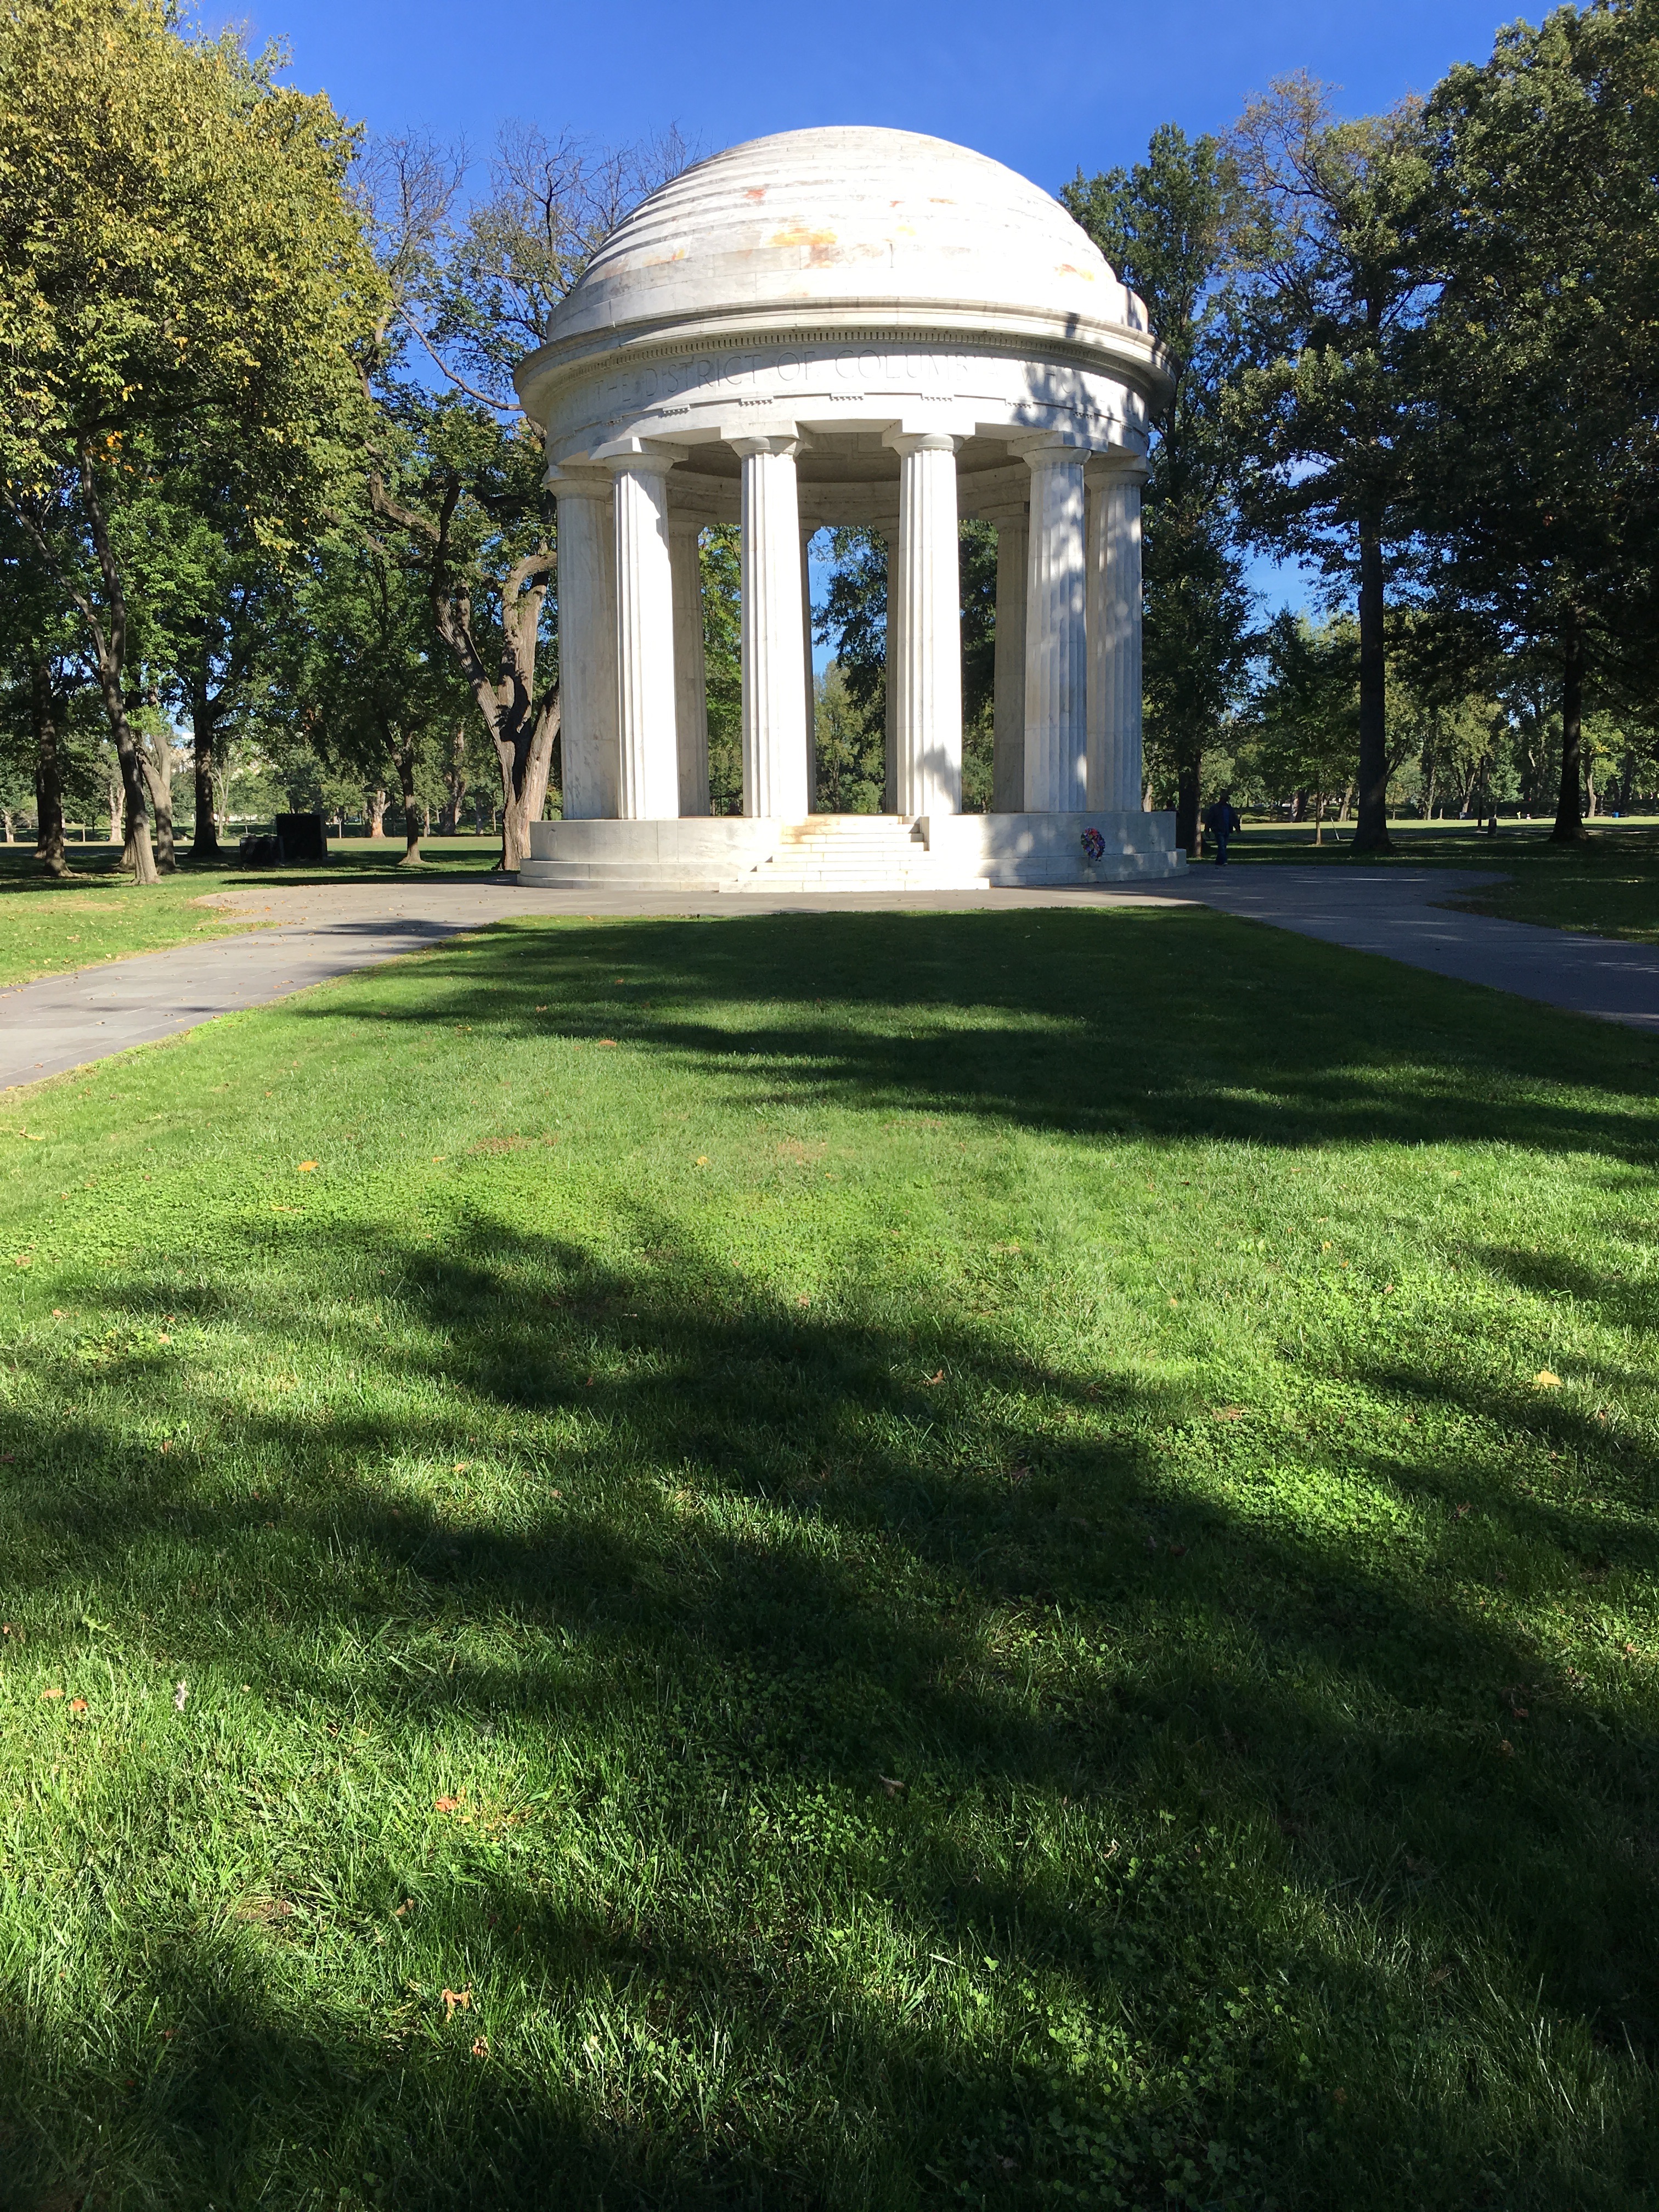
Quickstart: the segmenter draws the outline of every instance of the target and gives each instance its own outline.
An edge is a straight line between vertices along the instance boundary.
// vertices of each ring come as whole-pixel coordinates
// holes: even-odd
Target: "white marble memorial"
[[[1170,381],[1144,308],[1057,202],[1000,164],[946,142],[888,129],[838,128],[783,132],[699,162],[648,198],[605,241],[516,378],[527,412],[544,428],[558,519],[564,819],[532,825],[526,884],[765,890],[1111,881],[1176,871],[1172,816],[1141,811],[1139,507],[1149,421]],[[889,544],[889,816],[811,814],[811,645],[803,600],[806,542],[817,528],[845,523],[878,530]],[[696,532],[717,521],[742,526],[743,817],[710,817]],[[958,518],[989,520],[999,532],[993,812],[963,815]]]

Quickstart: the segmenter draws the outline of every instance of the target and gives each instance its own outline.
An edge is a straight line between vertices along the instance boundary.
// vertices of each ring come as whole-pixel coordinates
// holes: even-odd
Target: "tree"
[[[1233,453],[1224,402],[1233,363],[1222,274],[1237,187],[1230,158],[1213,137],[1189,141],[1176,125],[1165,125],[1153,134],[1146,163],[1084,179],[1080,172],[1061,197],[1125,281],[1146,301],[1152,328],[1174,356],[1175,392],[1154,436],[1145,504],[1143,661],[1149,759],[1155,779],[1161,768],[1175,785],[1177,844],[1196,848],[1203,752],[1239,696],[1248,665],[1251,602],[1237,545],[1237,518],[1230,487]]]
[[[544,488],[541,435],[521,411],[511,377],[518,358],[546,341],[553,314],[599,241],[642,196],[685,166],[686,150],[675,133],[645,147],[594,150],[575,139],[550,140],[533,127],[504,131],[492,167],[489,193],[457,220],[464,161],[419,138],[386,142],[370,165],[370,194],[378,254],[389,286],[368,382],[383,407],[399,489],[378,450],[368,483],[375,512],[419,553],[436,634],[456,663],[496,755],[502,784],[502,869],[514,872],[527,855],[529,826],[543,812],[560,721],[555,651],[541,630],[556,565],[553,502]]]
[[[1330,804],[1352,786],[1358,713],[1358,638],[1352,622],[1337,621],[1316,627],[1305,616],[1285,608],[1272,618],[1260,641],[1264,673],[1254,702],[1246,756],[1247,769],[1265,795],[1276,801],[1305,793],[1314,803],[1316,845],[1322,842],[1322,823]]]
[[[274,532],[314,508],[319,482],[331,475],[358,404],[349,350],[366,328],[380,285],[343,185],[355,144],[327,100],[276,87],[274,53],[250,62],[229,40],[189,40],[176,34],[162,0],[16,0],[0,28],[0,496],[85,627],[122,775],[135,876],[155,881],[141,751],[126,701],[131,609],[112,518],[181,438],[234,467],[248,504]]]
[[[1413,222],[1429,179],[1420,106],[1407,101],[1381,118],[1338,121],[1322,89],[1302,74],[1284,79],[1247,110],[1228,143],[1241,191],[1232,229],[1237,324],[1244,364],[1226,395],[1226,411],[1241,457],[1240,502],[1255,541],[1319,568],[1337,600],[1353,594],[1358,631],[1358,819],[1353,851],[1387,852],[1386,619],[1389,573],[1410,533],[1401,442],[1411,406],[1410,339],[1426,304]]]
[[[465,697],[453,664],[433,634],[424,575],[411,563],[401,563],[367,532],[341,532],[321,548],[304,594],[305,644],[295,688],[298,714],[317,750],[337,773],[351,773],[373,789],[391,772],[401,796],[406,845],[401,866],[417,866],[428,802],[440,787],[443,751]]]
[[[1570,843],[1583,835],[1586,696],[1594,687],[1639,708],[1652,699],[1656,674],[1656,552],[1659,546],[1659,8],[1653,0],[1598,0],[1502,32],[1488,64],[1455,67],[1433,94],[1426,112],[1434,158],[1432,200],[1422,229],[1442,289],[1421,345],[1433,402],[1422,430],[1417,520],[1434,548],[1433,590],[1440,608],[1484,616],[1496,645],[1555,664],[1561,739],[1553,838]]]

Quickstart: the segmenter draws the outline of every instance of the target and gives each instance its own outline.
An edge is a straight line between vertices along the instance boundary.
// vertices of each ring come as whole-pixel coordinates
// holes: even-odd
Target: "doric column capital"
[[[697,538],[704,527],[708,526],[708,518],[697,511],[670,507],[666,525],[671,535],[691,538]]]
[[[955,453],[963,441],[961,438],[951,434],[935,431],[916,433],[894,429],[884,434],[882,442],[901,456],[921,451]]]
[[[556,464],[550,464],[543,478],[544,487],[560,499],[579,498],[609,499],[612,495],[613,480],[608,471],[567,468]]]
[[[1150,479],[1150,466],[1144,458],[1123,449],[1115,449],[1103,453],[1097,453],[1089,455],[1085,473],[1085,481],[1091,490],[1111,483],[1141,486]]]
[[[742,459],[758,455],[776,455],[793,458],[799,449],[802,442],[798,434],[793,432],[788,434],[738,437],[728,441],[731,450]]]
[[[1034,471],[1061,465],[1084,466],[1091,456],[1085,446],[1048,434],[1037,434],[1027,440],[1010,441],[1010,447]]]
[[[629,437],[597,449],[593,457],[617,476],[623,473],[665,475],[684,457],[683,449]]]

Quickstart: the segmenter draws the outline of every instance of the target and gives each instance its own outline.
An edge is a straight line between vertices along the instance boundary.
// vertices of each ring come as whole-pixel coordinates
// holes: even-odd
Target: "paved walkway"
[[[601,899],[588,892],[527,891],[490,879],[304,886],[281,884],[215,896],[230,916],[266,925],[245,933],[106,963],[0,992],[0,1086],[33,1083],[125,1048],[168,1036],[228,1011],[270,1002],[311,985],[495,921],[529,915],[702,915],[728,916],[775,911],[966,909],[1194,902],[1463,980],[1659,1033],[1659,950],[1450,911],[1431,902],[1505,879],[1491,872],[1250,866],[1194,867],[1172,884],[1111,891],[1084,890],[701,898]]]
[[[1195,865],[1181,882],[1178,893],[1231,914],[1568,1010],[1659,1033],[1659,948],[1462,912],[1434,902],[1510,880],[1499,872],[1359,866],[1346,861],[1317,866]]]

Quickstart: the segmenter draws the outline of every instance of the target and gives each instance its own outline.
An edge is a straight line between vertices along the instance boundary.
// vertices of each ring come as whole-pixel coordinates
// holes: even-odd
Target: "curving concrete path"
[[[1586,1015],[1659,1033],[1659,945],[1644,945],[1460,911],[1437,902],[1511,880],[1499,872],[1364,866],[1343,862],[1310,867],[1276,865],[1194,865],[1181,883],[1179,895],[1235,915]]]
[[[264,925],[244,933],[102,964],[0,992],[0,1084],[8,1089],[42,1080],[133,1045],[155,1041],[237,1008],[268,1003],[311,985],[494,921],[531,915],[740,915],[776,911],[998,909],[1001,908],[1194,903],[1576,1012],[1659,1033],[1659,950],[1456,912],[1434,902],[1506,879],[1491,872],[1244,865],[1195,866],[1172,884],[1105,891],[1092,889],[706,898],[600,899],[590,892],[532,891],[488,878],[268,887],[213,896],[229,917]]]

